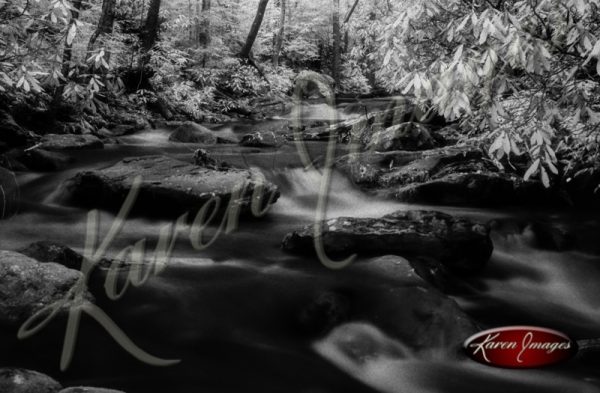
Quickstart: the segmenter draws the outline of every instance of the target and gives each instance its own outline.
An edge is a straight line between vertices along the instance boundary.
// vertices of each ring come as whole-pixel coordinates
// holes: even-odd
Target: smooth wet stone
[[[12,368],[0,368],[0,392],[5,393],[58,393],[63,387],[55,380],[48,376],[38,372],[24,369]]]
[[[432,211],[401,211],[396,213],[379,218],[339,218],[326,221],[323,226],[322,240],[327,253],[333,255],[348,255],[356,253],[364,256],[385,255],[399,255],[407,258],[416,257],[430,257],[439,261],[451,269],[470,272],[479,270],[487,263],[493,250],[493,245],[489,235],[490,229],[485,225],[475,223],[467,219],[454,217],[443,213]],[[314,231],[311,225],[287,235],[283,242],[283,250],[299,254],[314,254]]]
[[[55,263],[41,263],[22,254],[10,251],[0,251],[0,325],[15,327],[29,319],[34,313],[67,297],[68,292],[78,283],[82,276],[80,272]],[[87,291],[84,295],[88,300],[93,299]],[[62,306],[66,309],[71,303],[67,303]]]
[[[103,142],[96,136],[89,134],[76,135],[70,134],[47,134],[42,137],[41,141],[41,145],[39,148],[50,151],[62,151],[85,150],[95,150],[104,148]]]
[[[188,212],[193,215],[208,202],[215,197],[221,198],[221,209],[226,208],[229,200],[235,197],[242,213],[250,213],[251,203],[254,197],[257,204],[266,207],[271,196],[273,204],[279,196],[278,188],[265,180],[259,172],[249,170],[230,168],[223,170],[217,170],[195,165],[164,156],[146,156],[126,159],[108,168],[79,173],[66,184],[73,203],[87,207],[100,208],[117,211],[121,208],[132,187],[134,179],[140,175],[142,181],[138,196],[132,210],[136,215],[163,216],[179,215]]]
[[[191,122],[186,122],[179,127],[169,136],[169,141],[174,142],[196,144],[214,145],[218,143],[218,138],[211,130],[198,124]]]

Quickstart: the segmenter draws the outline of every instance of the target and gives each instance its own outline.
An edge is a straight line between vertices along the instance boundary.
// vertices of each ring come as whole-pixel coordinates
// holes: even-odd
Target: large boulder
[[[485,170],[494,171],[493,167],[487,163],[481,150],[465,146],[460,147],[451,147],[435,149],[424,151],[403,151],[355,153],[340,158],[336,164],[337,168],[350,177],[352,181],[361,186],[367,188],[377,189],[395,186],[401,186],[417,182],[423,182],[442,169],[458,164],[466,166],[474,162],[486,162]]]
[[[341,158],[337,163],[337,168],[349,176],[356,184],[381,196],[393,198],[403,202],[439,205],[472,206],[484,206],[546,204],[559,205],[564,203],[557,192],[545,188],[540,181],[524,181],[520,175],[500,171],[479,149],[467,146],[454,146],[418,152],[403,151],[383,152],[369,152],[353,154]]]
[[[198,124],[191,122],[186,122],[179,127],[170,135],[169,140],[172,142],[195,144],[214,145],[218,143],[218,138],[211,130]]]
[[[73,179],[69,180],[67,186],[72,202],[82,206],[119,211],[131,189],[135,177],[141,176],[142,182],[137,199],[131,211],[135,214],[149,216],[166,216],[177,215],[189,212],[193,214],[212,198],[217,197],[222,200],[221,207],[225,208],[235,191],[246,185],[244,192],[237,198],[242,214],[250,212],[251,198],[263,196],[262,201],[264,208],[270,202],[274,203],[280,195],[277,187],[263,179],[262,175],[254,171],[231,168],[218,170],[198,166],[164,156],[146,156],[126,159],[108,168],[78,173]]]
[[[55,380],[48,376],[35,371],[13,368],[0,368],[0,392],[5,393],[58,393],[63,387]]]
[[[397,255],[409,258],[422,257],[434,258],[452,270],[471,272],[481,269],[489,259],[493,250],[493,245],[489,235],[490,230],[487,226],[438,212],[430,211],[401,211],[379,218],[336,218],[323,223],[321,238],[327,254],[339,256],[354,254],[370,256],[377,255]],[[307,226],[286,236],[283,242],[283,249],[289,252],[303,254],[314,253],[314,226]]]
[[[79,281],[82,277],[82,273],[54,263],[41,263],[22,254],[9,251],[0,251],[0,325],[12,327],[20,325],[38,311],[61,300],[68,298],[68,293]],[[93,299],[86,291],[85,295],[87,299]],[[68,307],[70,303],[65,303],[63,307]]]
[[[104,145],[102,141],[96,136],[89,134],[76,135],[70,134],[47,134],[42,137],[40,148],[44,150],[53,151],[63,151],[86,150],[90,150],[103,149]]]

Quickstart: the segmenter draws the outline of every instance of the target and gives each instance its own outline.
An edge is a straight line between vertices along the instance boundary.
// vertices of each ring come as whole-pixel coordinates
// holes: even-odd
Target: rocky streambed
[[[286,118],[252,124],[236,123],[213,128],[181,122],[132,134],[115,128],[99,135],[103,148],[90,137],[66,137],[35,140],[36,149],[6,152],[0,172],[9,219],[0,223],[0,307],[1,311],[0,390],[8,392],[123,392],[256,391],[401,392],[478,391],[484,382],[491,392],[526,390],[534,392],[600,391],[593,359],[577,358],[555,370],[518,372],[480,367],[467,359],[460,348],[465,339],[484,328],[516,324],[532,324],[560,329],[579,340],[600,337],[597,257],[600,253],[594,238],[600,231],[596,213],[569,211],[570,194],[519,179],[516,173],[502,173],[470,144],[456,144],[451,131],[423,127],[409,133],[388,123],[403,108],[385,109],[386,103],[365,117],[341,112],[339,125],[329,126],[316,116],[305,121],[300,129]],[[72,364],[65,372],[58,369],[71,302],[62,304],[52,321],[26,340],[17,339],[17,330],[28,317],[63,298],[82,282],[86,284],[81,299],[101,310],[135,345],[158,358],[180,360],[166,368],[144,364],[115,340],[114,332],[88,314],[82,317]],[[332,130],[340,143],[336,149],[336,169],[330,189],[327,219],[315,222],[317,201],[322,188],[319,170],[306,170],[297,149],[300,142],[320,169]],[[341,259],[355,253],[357,259],[343,270],[326,269],[314,252],[315,240],[321,241],[328,256]],[[94,250],[104,246],[88,275],[81,273],[91,232],[97,235]],[[137,201],[122,215],[128,197]]]

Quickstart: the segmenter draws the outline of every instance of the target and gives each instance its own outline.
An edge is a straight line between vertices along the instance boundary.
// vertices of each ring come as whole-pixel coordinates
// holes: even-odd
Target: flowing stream
[[[50,373],[66,385],[110,386],[132,393],[244,392],[475,392],[521,392],[600,392],[600,363],[573,362],[544,370],[524,371],[493,369],[469,362],[393,357],[384,350],[361,363],[353,362],[322,336],[309,335],[297,327],[294,309],[322,285],[335,286],[335,275],[315,261],[285,254],[279,248],[285,234],[313,221],[322,176],[316,171],[304,171],[293,144],[277,150],[262,150],[223,145],[210,152],[233,165],[259,167],[281,190],[282,196],[265,219],[242,222],[236,232],[222,235],[206,252],[195,251],[183,234],[178,240],[168,269],[139,288],[130,288],[119,301],[98,298],[98,304],[137,345],[156,356],[182,362],[169,368],[144,365],[121,349],[104,329],[84,315],[71,368],[63,374],[58,369],[65,326],[57,321],[26,342],[15,343],[7,358],[21,366]],[[478,276],[465,278],[451,294],[464,311],[482,326],[533,325],[552,327],[579,339],[600,337],[600,218],[588,212],[559,213],[534,209],[481,209],[434,207],[439,210],[493,223],[494,254],[487,268]],[[87,211],[63,204],[63,182],[84,169],[106,167],[126,157],[161,153],[189,161],[195,146],[170,144],[166,130],[149,130],[121,140],[122,144],[109,146],[103,151],[77,153],[76,163],[67,170],[50,174],[32,173],[20,175],[21,213],[0,224],[1,249],[16,250],[41,239],[61,242],[81,252],[84,246]],[[362,192],[343,176],[336,174],[332,183],[328,217],[377,217],[399,210],[424,208],[374,198]],[[583,244],[574,251],[560,252],[537,249],[527,223],[541,219],[576,229]],[[171,221],[130,218],[108,250],[109,257],[144,238],[151,254],[161,229]],[[384,333],[372,321],[357,321],[357,328],[385,346],[403,346],[389,331]],[[114,219],[114,214],[101,213],[100,235],[104,236]],[[325,153],[324,143],[311,143],[308,148],[315,157]],[[233,124],[224,131],[239,136],[245,130]],[[91,285],[102,288],[102,277],[96,276]]]

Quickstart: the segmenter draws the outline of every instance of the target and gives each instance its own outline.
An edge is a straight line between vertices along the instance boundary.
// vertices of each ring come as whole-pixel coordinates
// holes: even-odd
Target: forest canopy
[[[114,107],[130,106],[152,110],[167,118],[177,115],[200,121],[250,113],[257,101],[284,100],[291,95],[295,77],[306,69],[330,76],[338,94],[363,95],[404,95],[411,98],[426,116],[441,115],[448,124],[458,124],[461,136],[476,141],[487,150],[497,166],[510,169],[517,162],[527,162],[524,178],[539,178],[547,187],[559,177],[566,182],[581,172],[598,170],[600,145],[598,140],[600,63],[599,0],[423,0],[417,1],[359,0],[0,0],[0,92],[4,102],[72,108],[81,112],[83,133],[95,129],[94,118],[109,116]]]

